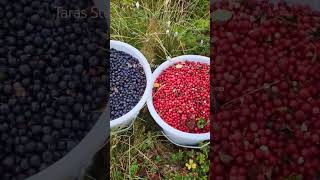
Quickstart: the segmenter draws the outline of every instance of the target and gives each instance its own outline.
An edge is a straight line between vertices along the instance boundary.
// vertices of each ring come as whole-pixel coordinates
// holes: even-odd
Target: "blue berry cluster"
[[[111,120],[118,118],[127,113],[138,103],[142,96],[146,87],[146,77],[142,66],[137,59],[128,54],[124,52],[112,49],[110,51],[110,88],[111,92],[110,97],[110,104],[111,112],[110,114]]]
[[[0,180],[22,180],[42,170],[60,159],[81,141],[97,120],[101,113],[96,109],[102,109],[106,104],[109,86],[109,78],[105,71],[109,67],[106,58],[108,54],[104,49],[108,49],[109,43],[105,37],[108,28],[106,19],[100,18],[73,19],[68,18],[62,19],[57,17],[57,7],[72,8],[78,7],[93,6],[92,0],[67,1],[63,0],[0,0]]]

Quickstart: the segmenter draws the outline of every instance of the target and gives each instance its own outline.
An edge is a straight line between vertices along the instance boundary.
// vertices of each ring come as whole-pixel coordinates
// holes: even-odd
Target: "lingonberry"
[[[222,151],[221,147],[222,143],[230,149],[230,155],[237,163],[226,164],[219,160],[213,162],[212,173],[217,165],[223,174],[211,174],[213,179],[284,179],[289,178],[293,174],[299,173],[303,179],[315,179],[318,172],[320,172],[319,161],[320,121],[320,101],[318,93],[320,89],[319,60],[320,41],[319,34],[319,20],[320,12],[311,11],[307,6],[287,5],[284,0],[274,5],[268,1],[249,0],[240,2],[226,1],[215,1],[212,5],[213,17],[211,23],[212,30],[210,35],[215,38],[211,45],[212,60],[214,64],[219,62],[220,67],[211,71],[213,86],[225,88],[223,92],[213,92],[213,98],[217,101],[213,117],[213,121],[220,130],[212,130],[212,137],[225,137],[213,139],[212,143],[216,145],[212,153],[212,157],[218,156]],[[221,10],[231,14],[230,18],[221,22],[221,17],[214,13]],[[243,174],[238,171],[239,167],[243,167],[247,173]],[[274,170],[267,175],[265,171]],[[264,168],[259,168],[262,163]]]
[[[164,70],[157,79],[154,85],[153,98],[155,108],[161,118],[171,126],[182,131],[192,133],[204,133],[209,131],[210,123],[209,119],[210,103],[209,65],[206,64],[186,61],[186,62],[177,63]],[[219,116],[220,119],[229,119],[232,117],[228,114],[224,113]],[[220,137],[224,138],[228,136],[223,135]],[[227,134],[229,132],[223,132],[223,134]]]

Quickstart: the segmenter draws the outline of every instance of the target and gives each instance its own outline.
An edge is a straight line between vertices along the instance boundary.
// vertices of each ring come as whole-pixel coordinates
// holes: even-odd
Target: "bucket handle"
[[[175,142],[170,138],[162,131],[161,131],[162,133],[169,141],[177,146],[185,148],[196,149],[201,149],[209,145],[211,143],[209,142],[208,142],[200,146],[183,145],[179,144]]]
[[[119,130],[115,131],[111,131],[111,134],[117,134],[127,131],[132,128],[133,125],[135,120],[137,119],[135,118],[131,121],[130,125],[125,128],[121,128],[120,126]]]

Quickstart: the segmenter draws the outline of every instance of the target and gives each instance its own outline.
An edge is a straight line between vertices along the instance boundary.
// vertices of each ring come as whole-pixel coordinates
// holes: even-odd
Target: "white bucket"
[[[138,103],[133,109],[124,115],[116,119],[110,121],[110,128],[113,129],[120,129],[131,125],[139,113],[140,111],[144,106],[148,97],[151,96],[150,92],[146,90],[152,88],[152,81],[151,83],[152,74],[150,66],[147,60],[141,52],[132,46],[126,43],[118,41],[112,40],[110,42],[110,48],[116,49],[116,50],[125,52],[138,59],[140,63],[143,67],[146,78],[146,87],[143,95]]]
[[[164,134],[168,140],[177,145],[182,147],[193,148],[202,148],[198,146],[198,144],[204,141],[206,141],[210,139],[210,132],[197,134],[195,133],[189,133],[178,130],[174,128],[168,124],[159,116],[154,107],[153,103],[153,99],[151,95],[152,93],[152,88],[150,88],[148,93],[150,97],[147,102],[148,108],[153,118],[156,122],[162,129]],[[159,75],[166,69],[175,63],[188,61],[197,62],[208,64],[210,65],[210,58],[204,56],[194,55],[182,55],[184,56],[179,56],[166,61],[166,62],[162,63],[153,73],[152,81],[152,85],[153,85]]]

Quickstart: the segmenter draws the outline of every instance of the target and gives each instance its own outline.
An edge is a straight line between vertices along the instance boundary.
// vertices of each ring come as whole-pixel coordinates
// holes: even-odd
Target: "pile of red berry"
[[[210,89],[209,72],[210,68],[207,64],[192,62],[182,62],[173,65],[163,71],[161,75],[157,79],[154,85],[153,96],[153,101],[156,111],[163,120],[171,126],[181,131],[192,133],[205,133],[209,131],[210,121],[209,122],[210,102]]]
[[[311,180],[319,178],[320,168],[320,34],[320,13],[312,10],[308,7],[296,5],[290,6],[282,2],[275,4],[265,1],[257,1],[249,0],[229,3],[225,1],[216,1],[212,5],[211,35],[212,39],[211,52],[212,56],[211,60],[213,69],[211,73],[213,113],[212,128],[211,178],[215,180],[229,179],[234,180],[258,180],[294,178]]]

